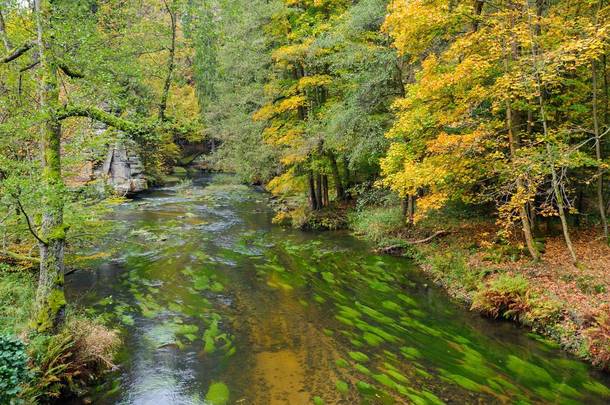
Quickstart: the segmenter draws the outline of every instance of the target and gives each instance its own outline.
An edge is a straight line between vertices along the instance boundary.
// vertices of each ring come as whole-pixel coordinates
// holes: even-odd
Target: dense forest
[[[178,190],[188,197],[193,177],[202,171],[231,173],[241,183],[268,191],[276,225],[310,232],[347,230],[367,241],[376,253],[407,257],[456,301],[490,317],[516,320],[605,371],[610,367],[610,250],[609,244],[610,128],[610,4],[603,0],[252,0],[247,2],[224,0],[0,0],[0,375],[0,403],[46,403],[71,393],[82,394],[87,384],[105,370],[115,368],[113,358],[125,336],[108,319],[93,316],[66,296],[66,276],[98,265],[116,253],[101,242],[118,237],[112,212],[147,190],[178,183]],[[438,403],[430,397],[402,391],[385,380],[363,373],[415,403]],[[227,404],[222,386],[220,399],[207,399],[210,404]],[[599,399],[610,391],[597,382]],[[216,330],[216,342],[230,339]],[[218,329],[219,318],[206,326]],[[473,384],[457,381],[469,391]]]

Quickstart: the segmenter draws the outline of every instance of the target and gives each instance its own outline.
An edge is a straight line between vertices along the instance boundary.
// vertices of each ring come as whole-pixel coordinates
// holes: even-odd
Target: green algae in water
[[[122,315],[120,318],[122,323],[127,326],[132,326],[136,323],[131,315]]]
[[[372,374],[370,370],[366,367],[358,363],[357,362],[354,366],[355,370],[356,370],[361,373],[368,376]]]
[[[386,309],[393,311],[397,313],[402,314],[404,313],[402,306],[392,301],[387,301],[387,300],[382,302],[382,306]]]
[[[363,340],[369,345],[373,347],[377,347],[378,346],[384,342],[384,339],[380,337],[379,336],[369,332],[365,332],[362,337]]]
[[[224,383],[220,382],[216,382],[211,384],[204,399],[212,405],[224,405],[228,404],[229,400],[230,393],[228,387]]]
[[[416,301],[412,298],[404,294],[400,293],[395,296],[399,299],[404,303],[413,307],[417,307],[418,305]]]
[[[322,276],[325,281],[330,284],[335,284],[336,282],[334,275],[330,272],[321,272]]]
[[[343,394],[345,394],[349,392],[349,387],[346,381],[338,380],[336,382],[336,387],[339,392]]]
[[[396,384],[391,378],[384,374],[373,374],[372,377],[378,382],[390,388],[396,388]]]
[[[335,363],[338,367],[345,368],[349,367],[349,363],[345,360],[341,358],[335,361]]]
[[[410,360],[414,360],[419,358],[422,356],[420,351],[417,349],[413,347],[401,347],[400,350],[401,354],[406,358]]]
[[[363,381],[357,381],[356,383],[356,387],[359,392],[366,395],[371,395],[375,393],[376,391],[374,387],[368,383],[367,383]]]
[[[354,322],[351,320],[339,315],[335,315],[335,319],[344,324],[350,326],[355,326]]]
[[[554,380],[548,372],[542,368],[529,362],[523,360],[513,355],[509,355],[506,364],[506,368],[523,380],[534,384],[541,383],[552,384]]]
[[[590,392],[594,393],[602,397],[606,398],[606,397],[610,398],[610,388],[607,387],[600,383],[596,381],[590,380],[591,381],[587,381],[583,382],[582,387],[586,390]]]
[[[477,392],[481,392],[481,385],[464,376],[450,373],[440,369],[442,375],[441,379],[443,379],[448,382],[452,382],[458,385],[467,390]]]
[[[218,319],[213,319],[208,328],[204,333],[203,338],[204,343],[204,347],[203,351],[207,354],[210,354],[216,351],[216,347],[215,343],[216,339],[219,334]]]
[[[408,379],[403,375],[397,371],[393,369],[388,369],[387,368],[386,373],[396,380],[403,383],[407,383],[408,381]]]
[[[354,360],[358,362],[368,362],[370,359],[367,355],[361,352],[357,351],[353,351],[348,353],[348,355]]]
[[[316,396],[314,398],[313,396],[313,401],[314,405],[324,405],[325,403],[325,402],[321,397],[317,396]]]

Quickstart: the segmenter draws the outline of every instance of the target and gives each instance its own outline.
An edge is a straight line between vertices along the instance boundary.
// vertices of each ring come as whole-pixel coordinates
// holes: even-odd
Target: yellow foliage
[[[301,90],[305,90],[309,88],[326,86],[332,83],[332,77],[328,75],[323,75],[319,75],[305,76],[298,81],[297,87]]]

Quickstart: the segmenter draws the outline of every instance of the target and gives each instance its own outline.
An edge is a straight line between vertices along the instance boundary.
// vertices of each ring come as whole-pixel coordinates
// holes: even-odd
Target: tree
[[[161,122],[135,123],[98,107],[104,99],[91,97],[90,89],[102,89],[102,95],[113,96],[108,87],[100,87],[100,82],[107,83],[108,71],[112,72],[114,66],[106,62],[95,63],[95,57],[104,56],[105,24],[110,24],[114,30],[119,27],[125,15],[117,16],[105,10],[80,2],[70,2],[58,3],[47,0],[36,0],[30,17],[36,28],[36,38],[27,38],[22,45],[11,50],[1,59],[3,63],[15,63],[33,53],[33,62],[27,64],[28,70],[34,68],[39,89],[37,97],[39,109],[33,112],[24,110],[21,117],[17,116],[10,121],[16,125],[20,120],[40,122],[42,167],[41,176],[40,205],[41,217],[39,230],[21,202],[19,187],[13,187],[17,204],[32,234],[38,242],[40,253],[40,272],[36,301],[36,315],[33,322],[36,329],[42,332],[54,329],[63,320],[66,303],[63,287],[64,281],[64,254],[69,227],[64,220],[64,210],[67,192],[63,176],[62,154],[64,146],[65,122],[73,118],[84,117],[101,122],[125,133],[142,145],[159,145],[158,140],[169,134],[184,133],[179,123],[167,122],[166,109],[175,63],[177,27],[174,2],[168,9],[172,23],[170,57],[168,61],[168,70],[161,95],[158,114]],[[80,24],[79,36],[75,38],[73,28],[76,23]],[[117,88],[119,94],[124,95],[126,86]],[[133,53],[133,46],[128,46],[125,53]],[[22,80],[20,76],[19,87],[21,92]]]

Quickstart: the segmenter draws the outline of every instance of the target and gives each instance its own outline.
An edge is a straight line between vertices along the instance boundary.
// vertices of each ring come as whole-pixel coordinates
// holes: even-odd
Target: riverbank
[[[117,332],[104,326],[99,320],[89,317],[73,306],[69,306],[66,315],[66,320],[61,329],[53,333],[44,334],[34,331],[30,326],[36,287],[35,278],[30,270],[13,263],[0,262],[0,355],[0,403],[11,403],[16,399],[28,404],[39,403],[53,403],[61,398],[68,398],[85,394],[90,384],[113,367],[113,355],[121,343]]]
[[[610,248],[595,231],[575,232],[573,240],[580,262],[576,265],[572,264],[561,235],[553,235],[540,240],[545,246],[540,263],[533,263],[526,254],[524,247],[513,241],[509,243],[498,238],[496,225],[475,214],[461,219],[441,215],[408,228],[403,224],[400,208],[371,208],[349,216],[349,226],[357,234],[376,243],[378,252],[410,257],[415,260],[427,275],[453,298],[472,310],[494,318],[511,320],[530,328],[534,338],[547,337],[565,350],[608,372],[610,364]]]

